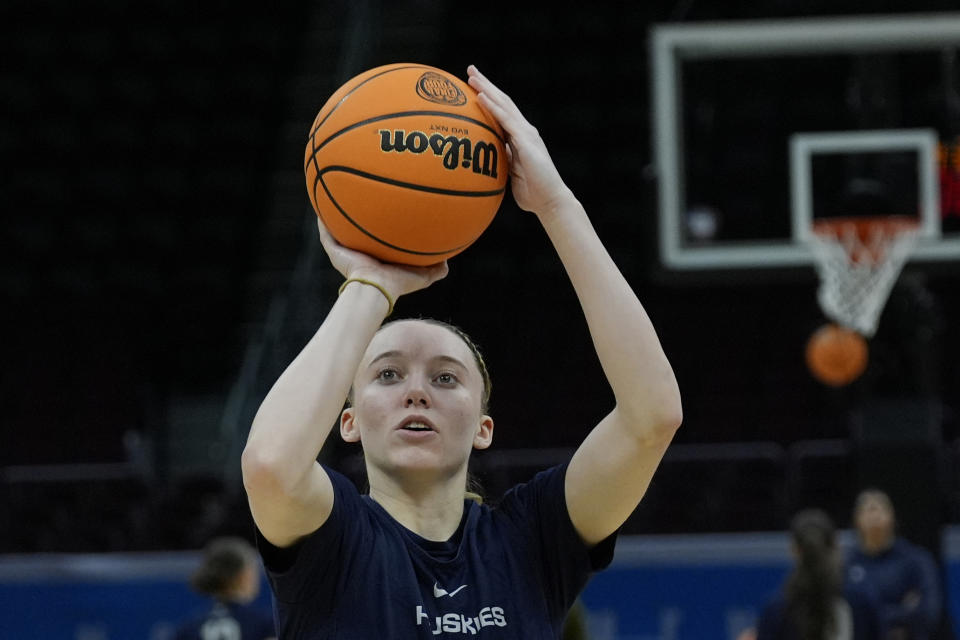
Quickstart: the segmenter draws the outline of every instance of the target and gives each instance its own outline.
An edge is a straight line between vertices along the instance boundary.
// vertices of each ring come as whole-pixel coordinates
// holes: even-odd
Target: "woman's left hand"
[[[486,78],[473,64],[468,69],[468,84],[477,91],[480,103],[498,122],[505,131],[507,146],[506,150],[510,168],[512,194],[519,207],[540,216],[552,212],[561,199],[574,197],[560,176],[536,128],[527,121],[511,98]]]

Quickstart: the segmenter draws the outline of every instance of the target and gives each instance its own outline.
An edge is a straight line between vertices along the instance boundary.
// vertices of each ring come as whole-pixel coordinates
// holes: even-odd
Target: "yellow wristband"
[[[348,278],[340,287],[338,291],[339,296],[350,282],[356,282],[374,287],[381,292],[388,302],[388,310],[386,316],[390,316],[394,307],[394,301],[383,286],[375,282],[360,278]]]

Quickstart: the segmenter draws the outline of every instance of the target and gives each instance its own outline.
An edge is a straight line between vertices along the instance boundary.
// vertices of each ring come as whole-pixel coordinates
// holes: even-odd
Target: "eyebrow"
[[[395,357],[402,355],[402,352],[395,350],[382,353],[371,360],[368,366],[371,366],[377,362],[384,359]]]
[[[404,352],[397,350],[390,350],[382,353],[372,359],[367,367],[371,366],[380,361],[386,359],[403,356]],[[458,366],[467,371],[469,371],[465,364],[455,357],[447,355],[439,355],[431,358],[431,360],[449,362]]]

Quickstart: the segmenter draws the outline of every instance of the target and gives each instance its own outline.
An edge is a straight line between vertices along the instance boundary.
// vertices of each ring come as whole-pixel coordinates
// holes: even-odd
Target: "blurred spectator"
[[[928,551],[895,535],[895,512],[891,501],[885,493],[876,489],[869,489],[860,493],[855,502],[853,518],[857,534],[858,547],[852,550],[847,562],[847,575],[850,582],[870,584],[876,591],[880,599],[885,623],[889,629],[887,640],[926,640],[935,636],[942,611],[942,599],[937,563]]]
[[[817,508],[798,512],[791,522],[791,551],[795,566],[784,583],[782,591],[766,605],[761,614],[756,631],[756,640],[876,640],[882,637],[880,608],[876,596],[866,589],[850,584],[843,585],[840,557],[836,543],[834,526],[827,514]]]
[[[589,635],[587,630],[586,609],[579,597],[574,603],[566,617],[562,629],[561,640],[588,640]]]
[[[213,599],[212,606],[203,613],[183,624],[176,633],[175,640],[262,640],[273,639],[276,635],[273,620],[270,614],[251,605],[260,590],[260,573],[258,556],[252,546],[242,538],[222,537],[211,541],[205,548],[202,564],[191,578],[191,586],[197,591]]]

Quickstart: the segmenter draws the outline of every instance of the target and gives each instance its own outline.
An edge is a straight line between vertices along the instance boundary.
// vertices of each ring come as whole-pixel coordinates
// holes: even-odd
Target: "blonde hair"
[[[482,379],[481,412],[485,414],[489,411],[489,404],[492,391],[492,380],[482,355],[477,345],[469,335],[457,326],[443,321],[431,318],[399,318],[383,324],[377,332],[381,331],[395,323],[407,321],[418,321],[441,327],[453,333],[463,341],[469,349]],[[479,504],[483,504],[482,486],[476,478],[468,472],[467,483],[464,495],[465,499],[471,500]],[[354,390],[351,385],[347,399],[347,406],[352,405]]]
[[[460,338],[469,349],[482,379],[483,387],[481,398],[481,412],[485,414],[489,411],[489,404],[492,391],[492,380],[480,350],[470,336],[458,327],[449,323],[431,318],[407,318],[403,319],[396,319],[382,325],[378,331],[382,331],[386,328],[399,322],[410,321],[419,321],[446,329]],[[346,401],[348,406],[352,405],[354,390],[351,385]]]

